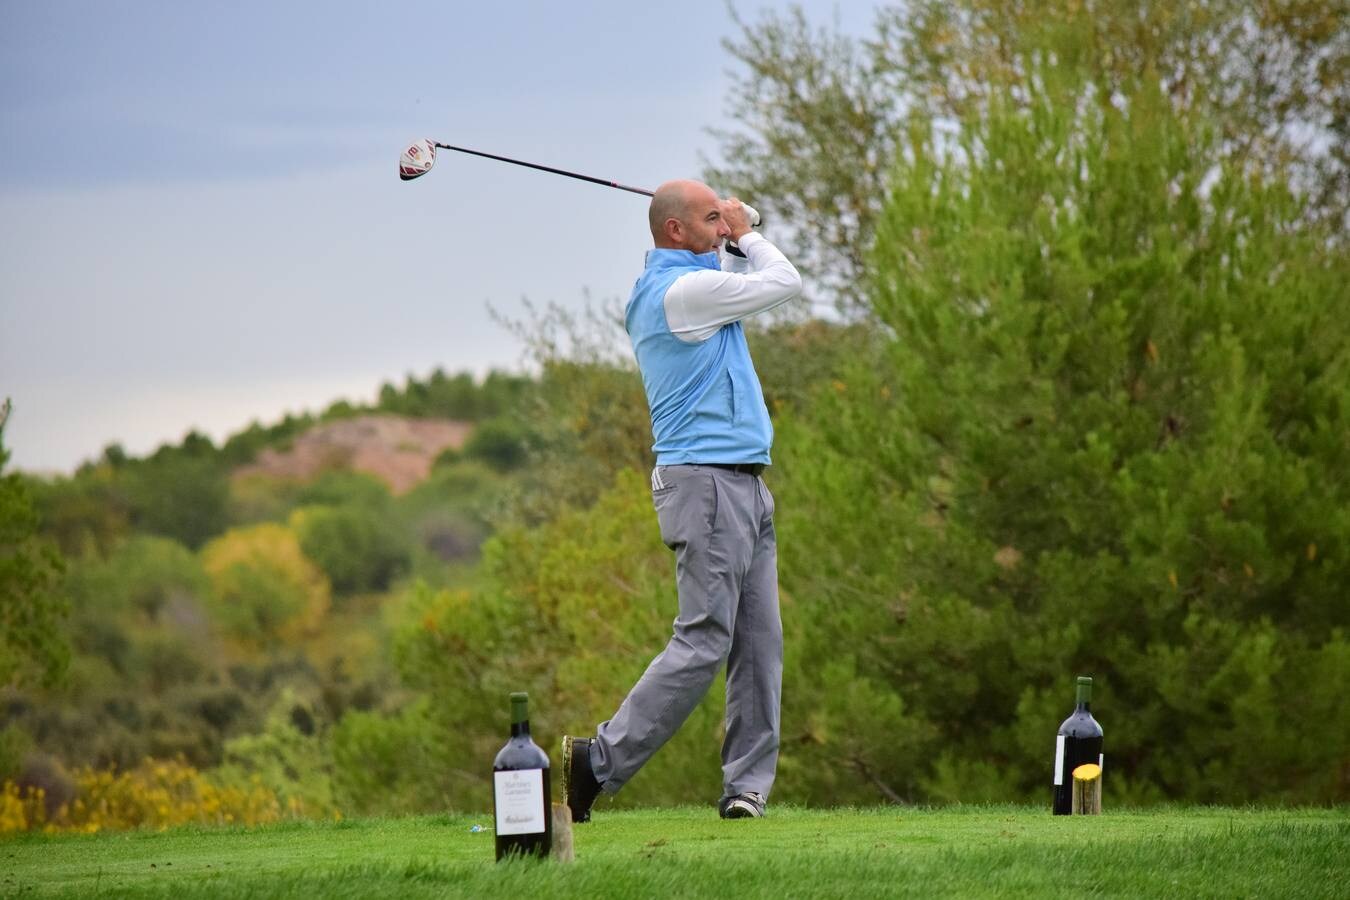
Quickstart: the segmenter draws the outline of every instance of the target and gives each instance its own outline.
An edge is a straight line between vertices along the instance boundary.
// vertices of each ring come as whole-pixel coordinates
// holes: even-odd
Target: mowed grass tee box
[[[52,897],[371,897],[482,897],[560,896],[625,897],[1010,897],[1077,896],[1344,897],[1345,860],[1350,858],[1350,812],[1344,809],[1251,810],[1200,808],[1108,813],[1092,817],[1051,817],[1048,808],[1008,806],[923,809],[892,807],[855,810],[776,809],[763,820],[722,821],[710,807],[597,812],[594,822],[575,827],[576,862],[494,862],[491,814],[295,824],[233,829],[194,829],[83,836],[19,835],[0,844],[0,895]]]

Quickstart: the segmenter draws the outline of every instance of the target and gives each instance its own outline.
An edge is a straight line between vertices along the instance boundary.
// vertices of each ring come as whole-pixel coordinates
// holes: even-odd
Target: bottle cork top
[[[524,725],[528,720],[528,694],[525,692],[511,692],[510,697],[511,715],[513,725]]]

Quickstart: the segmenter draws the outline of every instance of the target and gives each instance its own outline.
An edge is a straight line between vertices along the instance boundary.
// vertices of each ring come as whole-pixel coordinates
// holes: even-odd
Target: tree
[[[474,429],[473,433],[463,447],[462,457],[479,460],[501,473],[520,468],[527,460],[529,432],[514,416],[498,416],[480,423]]]
[[[1216,156],[1255,172],[1289,180],[1311,199],[1304,214],[1346,228],[1350,198],[1350,45],[1339,0],[1305,2],[1218,0],[1179,4],[1156,0],[1109,3],[1063,0],[1034,4],[992,0],[921,0],[879,9],[873,37],[855,40],[834,29],[813,27],[799,8],[740,24],[741,36],[726,47],[744,67],[747,88],[730,93],[730,113],[740,127],[717,132],[727,164],[709,169],[711,182],[761,203],[812,283],[854,315],[866,315],[867,253],[888,184],[889,167],[911,124],[938,123],[949,133],[957,122],[982,116],[993,96],[1025,106],[1029,74],[1040,59],[1050,59],[1094,86],[1098,103],[1129,92],[1139,73],[1153,82],[1178,114],[1200,113],[1217,127]]]
[[[343,596],[366,591],[382,591],[388,589],[393,579],[406,570],[409,564],[408,546],[391,518],[363,508],[311,506],[292,511],[289,526],[299,536],[301,549],[327,576],[335,593]]]
[[[229,480],[223,457],[216,452],[208,438],[191,432],[179,447],[164,446],[153,455],[125,469],[132,521],[137,529],[172,538],[194,549],[225,529],[228,518]]]
[[[752,24],[731,13],[741,31],[741,43],[726,41],[726,49],[745,66],[748,83],[731,95],[730,114],[741,128],[713,131],[721,143],[725,165],[708,169],[709,183],[755,201],[780,235],[778,240],[809,280],[845,310],[856,314],[862,301],[861,285],[874,221],[884,194],[886,176],[903,128],[904,92],[898,88],[892,69],[881,51],[826,28],[813,28],[799,6],[783,15],[769,14]]]
[[[212,584],[212,610],[229,635],[246,646],[265,649],[312,634],[328,612],[331,591],[327,578],[303,553],[295,533],[281,524],[266,523],[232,530],[210,542],[201,550],[202,564]]]
[[[1200,112],[1216,127],[1216,156],[1239,168],[1291,182],[1297,192],[1306,194],[1311,215],[1344,226],[1350,203],[1350,36],[1345,29],[1345,5],[1339,0],[1208,0],[1184,4],[1153,0],[1105,3],[1059,0],[1031,5],[1000,0],[918,0],[903,8],[882,9],[878,18],[880,68],[898,74],[901,83],[913,85],[913,109],[932,119],[966,117],[1026,81],[1042,53],[1083,74],[1102,98],[1128,93],[1140,75],[1154,82],[1178,115]],[[1012,98],[1024,103],[1029,94],[1017,91]]]
[[[61,627],[68,614],[68,605],[55,591],[64,566],[60,555],[51,542],[38,537],[38,518],[30,495],[22,478],[15,473],[2,474],[10,455],[3,442],[3,431],[12,407],[8,398],[0,408],[0,686],[33,678],[51,685],[60,679],[69,661],[69,649]]]
[[[890,192],[877,224],[867,295],[882,335],[781,431],[783,580],[804,618],[799,666],[784,676],[799,760],[785,771],[785,788],[814,799],[841,798],[836,760],[852,768],[854,791],[915,800],[1028,798],[1044,788],[1048,749],[1074,674],[1095,674],[1108,707],[1108,789],[1128,798],[1325,800],[1344,796],[1341,750],[1280,740],[1280,734],[1318,732],[1342,747],[1350,722],[1338,698],[1350,685],[1342,585],[1350,575],[1350,558],[1336,549],[1350,540],[1346,437],[1350,430],[1346,327],[1340,300],[1350,269],[1281,177],[1269,181],[1229,155],[1222,130],[1197,113],[1181,113],[1155,79],[1141,79],[1104,103],[1080,69],[1050,54],[955,123],[916,120],[889,178]],[[870,736],[848,727],[848,697],[879,697]],[[834,658],[822,674],[803,663]]]
[[[43,534],[55,540],[62,554],[67,558],[110,552],[131,530],[131,513],[127,487],[120,468],[116,468],[108,461],[84,465],[73,477],[57,477],[31,480],[29,488],[41,521]]]

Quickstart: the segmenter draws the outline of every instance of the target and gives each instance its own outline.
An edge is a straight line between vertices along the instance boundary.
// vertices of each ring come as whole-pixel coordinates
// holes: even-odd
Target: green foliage
[[[983,118],[992,103],[1027,104],[1039,63],[1049,58],[1106,97],[1131,93],[1140,76],[1161,87],[1168,103],[1184,117],[1196,113],[1214,122],[1219,134],[1215,155],[1238,169],[1260,172],[1277,181],[1289,177],[1310,196],[1303,214],[1339,226],[1330,239],[1343,242],[1350,204],[1350,43],[1344,39],[1344,4],[1336,0],[1293,3],[1210,0],[1183,4],[1154,0],[1107,4],[1060,0],[1031,4],[989,0],[919,0],[879,6],[873,34],[857,38],[811,23],[799,7],[742,22],[738,39],[727,43],[743,89],[728,93],[733,129],[717,132],[726,164],[708,171],[709,180],[729,192],[757,199],[790,256],[817,286],[855,315],[870,312],[866,291],[876,219],[890,188],[890,161],[905,145],[910,125],[931,122],[956,123]]]
[[[878,13],[880,66],[909,86],[914,109],[932,117],[967,118],[1005,99],[1031,78],[1038,61],[1049,54],[1064,67],[1080,72],[1105,96],[1130,91],[1141,75],[1159,86],[1167,101],[1181,116],[1197,112],[1216,124],[1222,145],[1215,149],[1227,165],[1282,180],[1289,177],[1308,194],[1305,214],[1344,226],[1350,203],[1350,81],[1350,43],[1344,38],[1345,5],[1337,0],[1307,0],[1300,2],[1217,0],[1178,4],[1157,0],[1088,5],[1075,0],[1051,0],[1033,5],[1010,4],[996,0],[922,0]]]
[[[532,382],[528,377],[512,375],[493,370],[479,383],[470,373],[464,372],[451,376],[438,368],[431,373],[424,382],[408,375],[401,390],[388,382],[380,388],[377,410],[416,417],[441,417],[472,421],[482,421],[508,412],[520,406],[532,389]]]
[[[406,524],[414,539],[414,566],[420,577],[438,579],[445,564],[465,563],[476,559],[480,545],[491,532],[493,519],[501,517],[500,507],[509,484],[500,473],[478,462],[448,462],[437,466],[427,480],[396,501],[397,517]]]
[[[5,781],[17,781],[21,774],[24,761],[32,749],[33,744],[31,736],[24,730],[12,724],[0,730],[0,785]]]
[[[536,419],[537,443],[524,479],[522,517],[528,520],[543,520],[572,507],[589,506],[611,484],[615,472],[628,468],[645,468],[651,465],[651,427],[640,379],[630,366],[599,358],[548,359],[541,381]]]
[[[516,418],[503,416],[487,420],[478,425],[462,450],[462,457],[478,460],[501,472],[511,471],[525,464],[528,450],[528,431]]]
[[[333,791],[340,807],[350,814],[436,812],[473,806],[484,790],[484,774],[476,767],[465,765],[469,758],[456,756],[465,749],[461,736],[444,730],[443,720],[434,713],[431,697],[423,697],[391,716],[370,712],[353,712],[345,715],[332,734],[332,747],[335,769]]]
[[[55,541],[64,556],[73,557],[89,553],[107,553],[131,532],[131,510],[125,482],[120,476],[121,469],[106,461],[86,466],[74,477],[57,476],[50,479],[29,478],[28,487],[39,515],[43,535]]]
[[[330,814],[334,809],[331,778],[333,765],[322,716],[316,706],[289,687],[282,690],[272,708],[260,733],[240,736],[228,740],[224,746],[223,764],[211,773],[218,784],[244,787],[259,783],[271,790],[292,814],[316,817]]]
[[[202,563],[211,581],[211,614],[241,646],[257,650],[274,647],[283,642],[296,640],[313,633],[329,610],[331,588],[325,575],[303,553],[295,533],[284,526],[266,523],[230,531],[202,549]]]
[[[227,522],[228,474],[208,438],[189,436],[179,448],[164,447],[148,459],[128,467],[124,475],[132,522],[138,530],[173,538],[191,548],[197,548],[213,536],[223,531]]]
[[[135,536],[119,547],[104,562],[95,558],[84,561],[72,574],[71,590],[80,597],[82,614],[95,611],[117,615],[129,613],[146,622],[156,621],[161,615],[190,614],[185,608],[199,603],[209,590],[207,578],[195,554],[172,539],[150,536]]]
[[[473,808],[487,788],[487,770],[465,766],[464,760],[490,760],[509,733],[508,693],[527,689],[536,700],[531,712],[532,731],[540,745],[553,746],[564,731],[583,733],[608,717],[668,638],[674,612],[673,559],[659,539],[645,475],[626,470],[590,509],[568,511],[538,529],[509,528],[493,537],[484,548],[481,583],[469,590],[417,590],[402,614],[395,638],[395,658],[405,683],[428,699],[394,717],[347,717],[338,728],[336,755],[343,795],[368,810],[380,794],[458,809]],[[620,796],[621,804],[641,803],[683,794],[692,777],[717,789],[723,692],[719,681],[679,734]]]
[[[407,569],[409,562],[408,548],[390,517],[366,509],[349,507],[312,506],[299,508],[292,513],[289,524],[298,536],[305,556],[317,564],[327,577],[335,593],[342,596],[363,592],[386,590],[395,578]]]
[[[220,653],[205,612],[206,577],[194,554],[170,539],[138,535],[114,549],[106,559],[91,555],[71,560],[58,592],[70,605],[69,633],[73,656],[65,683],[55,688],[12,691],[7,698],[6,719],[35,738],[39,749],[70,764],[135,766],[147,755],[173,756],[180,753],[202,765],[218,758],[221,732],[232,724],[244,707],[219,682]]]
[[[378,478],[367,473],[351,471],[328,471],[312,482],[300,487],[296,496],[296,504],[321,506],[363,508],[380,514],[390,509],[391,498],[388,487]]]
[[[725,43],[726,49],[745,69],[738,75],[744,87],[729,94],[729,112],[739,129],[712,132],[720,140],[726,165],[708,171],[708,181],[730,194],[751,198],[773,225],[776,244],[785,248],[800,270],[848,310],[858,309],[874,219],[884,197],[885,178],[902,130],[899,124],[906,97],[881,51],[826,28],[813,27],[799,6],[784,13],[768,13],[752,24],[736,17],[741,41]]]
[[[69,648],[62,628],[69,607],[54,590],[65,564],[54,545],[38,535],[38,517],[26,482],[15,473],[3,474],[10,453],[3,445],[3,431],[11,406],[8,398],[0,408],[0,685],[34,679],[51,685],[60,679],[69,660]]]
[[[1072,674],[1098,676],[1112,786],[1151,785],[1165,795],[1208,801],[1271,798],[1310,802],[1345,796],[1339,769],[1350,721],[1334,699],[1349,689],[1343,595],[1350,559],[1334,549],[1350,539],[1346,510],[1347,331],[1339,300],[1348,271],[1282,186],[1266,184],[1231,167],[1203,119],[1183,119],[1147,84],[1124,98],[1066,93],[1076,73],[1048,66],[1030,74],[1016,104],[990,99],[987,115],[963,122],[954,145],[917,128],[891,177],[892,193],[878,225],[871,302],[890,339],[845,368],[810,413],[783,429],[783,581],[804,603],[806,660],[846,645],[857,658],[857,689],[904,699],[884,762],[854,768],[880,773],[879,793],[921,799],[1029,797],[1043,791],[1052,728],[1068,709]],[[785,718],[810,721],[836,708],[845,688],[797,668]],[[818,770],[848,750],[830,736],[805,742],[800,767]],[[1291,742],[1279,736],[1312,731],[1330,741]],[[825,790],[787,781],[815,801]]]
[[[220,455],[223,462],[231,466],[242,465],[251,461],[265,448],[280,448],[316,423],[315,417],[310,414],[295,415],[288,413],[280,422],[266,427],[255,421],[248,428],[229,437],[221,447]]]
[[[299,486],[294,479],[282,478],[258,472],[253,472],[246,474],[237,474],[230,477],[227,504],[227,521],[231,527],[255,524],[270,521],[284,521],[295,505]]]
[[[3,722],[36,739],[35,747],[70,764],[134,766],[146,757],[183,757],[199,767],[221,764],[231,740],[240,739],[231,772],[239,776],[271,751],[290,753],[283,734],[265,723],[279,691],[292,688],[315,700],[314,716],[322,722],[378,703],[390,674],[381,656],[381,592],[411,567],[438,584],[454,584],[488,532],[487,518],[506,482],[495,473],[473,462],[448,468],[398,499],[377,479],[355,472],[328,471],[310,484],[261,476],[228,480],[228,466],[248,461],[261,448],[279,446],[318,420],[306,415],[238,434],[218,450],[198,435],[136,460],[115,447],[68,479],[23,479],[53,536],[70,548],[72,563],[64,581],[53,581],[53,593],[74,607],[69,629],[75,655],[67,684],[59,689],[10,689]],[[316,786],[285,786],[268,763],[268,784],[312,810],[325,806]],[[490,410],[513,390],[508,379],[493,376],[474,390]],[[327,748],[331,739],[324,729],[305,737],[306,745]],[[211,539],[198,555],[182,544],[204,535]],[[331,589],[344,601],[335,615],[326,612]],[[224,484],[229,487],[223,509],[215,503]],[[346,414],[337,406],[324,412],[325,420]],[[315,778],[324,783],[332,776],[324,767]],[[228,521],[250,527],[224,531]],[[294,514],[294,531],[283,525]],[[411,534],[426,542],[411,546]]]
[[[615,473],[625,468],[645,468],[650,465],[651,434],[645,396],[631,359],[621,317],[615,309],[602,312],[590,307],[581,316],[553,305],[541,311],[530,308],[527,321],[507,323],[524,345],[541,371],[538,385],[517,412],[530,427],[530,464],[520,475],[520,487],[513,499],[509,519],[534,523],[546,520],[570,508],[590,506],[611,484]]]

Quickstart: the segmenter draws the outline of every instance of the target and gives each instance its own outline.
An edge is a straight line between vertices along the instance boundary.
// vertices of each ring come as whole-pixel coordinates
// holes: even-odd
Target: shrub
[[[293,815],[314,816],[329,816],[335,813],[331,780],[333,766],[330,743],[319,711],[292,688],[285,687],[274,704],[262,732],[229,739],[225,744],[223,765],[211,772],[212,780],[224,786],[248,787],[261,786],[274,793],[284,808]]]
[[[462,450],[462,457],[481,461],[500,472],[510,471],[523,465],[527,457],[527,447],[528,431],[514,419],[509,417],[499,417],[485,421],[476,427]]]
[[[105,617],[126,612],[147,622],[154,622],[166,607],[176,601],[197,602],[209,592],[209,582],[196,555],[173,539],[148,535],[135,535],[120,545],[104,560],[85,558],[72,568],[69,590],[76,602],[77,614]]]
[[[592,727],[610,714],[670,636],[670,619],[676,611],[672,557],[660,540],[645,475],[624,470],[592,509],[567,511],[542,528],[508,528],[485,544],[482,578],[471,590],[438,590],[417,586],[400,613],[395,639],[395,658],[405,684],[423,693],[422,699],[396,715],[348,714],[335,731],[338,794],[343,803],[363,812],[479,808],[490,798],[488,767],[465,767],[463,760],[490,760],[509,732],[507,694],[520,689],[549,700],[532,709],[531,722],[537,743],[548,747],[567,728]],[[681,732],[621,795],[621,803],[661,802],[683,794],[695,772],[714,791],[720,777],[718,756],[724,693],[719,679]]]
[[[347,712],[332,733],[332,752],[334,765],[333,792],[340,807],[355,815],[443,812],[453,809],[480,809],[489,801],[482,772],[465,770],[461,759],[470,758],[465,733],[448,730],[443,718],[434,714],[431,699],[424,698],[391,715],[363,712]]]
[[[202,549],[202,563],[212,583],[212,612],[230,636],[247,646],[268,647],[307,636],[316,629],[326,615],[330,602],[330,588],[326,577],[304,554],[294,532],[281,525],[266,523],[230,531]]]
[[[166,761],[146,760],[134,769],[119,773],[114,770],[82,769],[75,773],[76,796],[53,812],[47,810],[47,798],[42,788],[23,789],[7,780],[0,792],[0,834],[24,831],[96,833],[100,831],[146,828],[161,830],[182,825],[262,824],[305,815],[303,804],[283,802],[257,778],[245,785],[223,785],[179,759]]]
[[[321,568],[327,576],[335,593],[339,595],[386,590],[394,579],[406,570],[409,564],[408,548],[392,518],[363,508],[312,506],[294,510],[288,523],[299,537],[303,553]]]
[[[153,456],[128,468],[125,474],[132,521],[137,529],[172,538],[194,549],[225,529],[228,519],[229,481],[227,471],[212,449],[209,441],[201,438],[201,447],[188,437],[181,448],[163,448]]]

